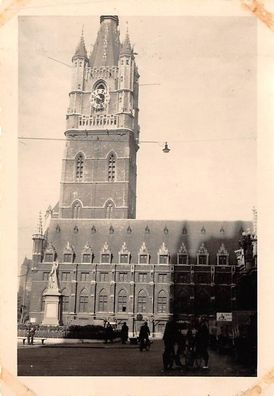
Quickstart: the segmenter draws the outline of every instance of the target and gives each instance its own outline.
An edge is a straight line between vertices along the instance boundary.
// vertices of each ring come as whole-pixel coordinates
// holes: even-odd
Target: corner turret
[[[36,269],[39,263],[42,261],[43,255],[44,242],[45,238],[43,233],[42,218],[41,212],[40,211],[38,220],[37,231],[32,235],[33,244],[32,265],[32,269]]]

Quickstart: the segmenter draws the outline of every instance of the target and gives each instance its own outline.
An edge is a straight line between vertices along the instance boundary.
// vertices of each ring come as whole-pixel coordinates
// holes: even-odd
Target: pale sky
[[[127,20],[131,42],[135,44],[136,58],[140,75],[140,84],[161,84],[140,86],[139,106],[140,110],[141,143],[137,158],[137,219],[248,220],[252,218],[252,206],[256,205],[256,98],[256,20],[250,17],[120,17],[121,38],[124,37]],[[84,24],[84,34],[87,50],[94,43],[99,26],[99,17],[22,17],[19,26],[19,136],[34,137],[64,138],[66,111],[71,80],[71,68],[47,58],[53,58],[69,65]],[[64,141],[22,140],[19,144],[19,262],[26,256],[31,257],[32,245],[31,237],[36,225],[39,211],[44,212],[49,204],[53,206],[58,201]],[[163,154],[162,147],[167,140],[171,149],[170,154]],[[144,143],[152,140],[160,143]]]

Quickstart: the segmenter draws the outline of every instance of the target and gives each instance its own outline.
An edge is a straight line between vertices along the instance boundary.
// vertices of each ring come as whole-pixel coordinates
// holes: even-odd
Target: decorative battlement
[[[104,129],[106,126],[111,128],[111,127],[115,128],[118,127],[118,116],[116,115],[110,114],[112,115],[102,115],[88,116],[84,115],[78,116],[78,128],[81,129],[85,129],[86,126],[100,128]]]

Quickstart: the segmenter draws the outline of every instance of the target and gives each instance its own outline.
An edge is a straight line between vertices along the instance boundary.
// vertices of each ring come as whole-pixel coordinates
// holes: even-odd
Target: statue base
[[[54,293],[54,291],[46,292],[45,295],[44,320],[43,318],[42,325],[49,325],[58,326],[60,323],[60,298],[61,294],[57,289]]]

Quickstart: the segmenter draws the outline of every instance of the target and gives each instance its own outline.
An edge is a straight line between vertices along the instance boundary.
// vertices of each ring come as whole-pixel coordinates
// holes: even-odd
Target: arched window
[[[96,87],[96,90],[105,90],[106,88],[104,84],[103,83],[99,83]]]
[[[146,305],[147,301],[146,292],[145,294],[144,290],[141,290],[138,295],[137,300],[137,312],[141,313],[146,312]]]
[[[105,289],[102,289],[99,294],[98,307],[98,311],[102,312],[106,312],[107,310],[108,300],[107,293]]]
[[[81,181],[83,180],[83,176],[84,162],[84,157],[82,153],[80,153],[76,156],[75,165],[75,169],[76,181],[80,182]]]
[[[166,313],[167,311],[167,300],[166,293],[162,290],[161,290],[158,295],[157,304],[157,309],[158,313]]]
[[[108,159],[108,181],[111,182],[115,181],[116,165],[116,159],[114,154],[112,153],[111,153]]]
[[[72,210],[72,218],[76,219],[80,217],[80,213],[82,205],[81,204],[79,201],[77,201],[73,203]]]
[[[125,290],[123,289],[121,290],[120,291],[118,297],[118,312],[126,312],[127,308],[127,294]]]
[[[83,289],[80,294],[79,299],[79,312],[88,312],[88,294],[86,290],[87,289]]]

